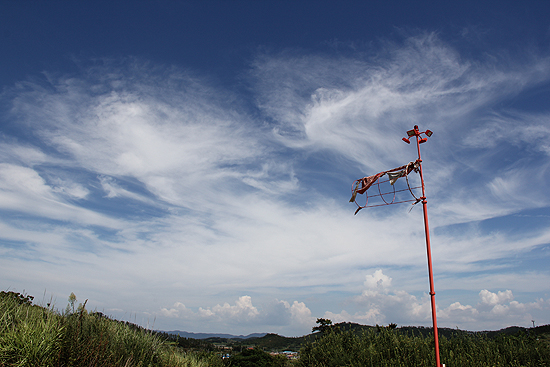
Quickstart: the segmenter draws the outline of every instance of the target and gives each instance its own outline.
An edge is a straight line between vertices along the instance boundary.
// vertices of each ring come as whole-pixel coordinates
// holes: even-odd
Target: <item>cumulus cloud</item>
[[[171,318],[182,318],[188,317],[188,316],[193,314],[193,311],[187,309],[185,305],[184,304],[180,302],[176,302],[171,308],[161,308],[160,313],[160,315]]]
[[[265,327],[276,328],[280,330],[306,330],[314,324],[314,320],[308,307],[303,302],[295,301],[292,304],[286,301],[275,299],[267,304],[260,308],[253,305],[251,296],[241,296],[232,304],[226,303],[204,308],[200,307],[195,311],[188,308],[181,302],[177,302],[170,308],[160,308],[159,315],[171,318],[175,318],[185,322],[189,325],[197,325],[201,323],[212,324],[216,324],[220,327],[225,326],[240,327],[249,325],[253,325],[258,328]]]
[[[523,303],[513,300],[514,296],[511,290],[492,292],[485,289],[480,291],[478,304],[474,306],[466,305],[461,305],[459,301],[440,311],[443,320],[447,322],[455,322],[460,325],[471,328],[473,330],[498,328],[498,324],[513,325],[528,326],[533,319],[540,319],[541,315],[549,309],[550,305],[550,300],[546,300],[539,298],[532,302]]]
[[[482,290],[479,295],[480,296],[481,304],[485,305],[494,306],[505,303],[505,302],[513,300],[513,295],[511,290],[502,291],[498,291],[498,293],[493,293],[487,290]]]
[[[381,269],[375,271],[373,275],[367,275],[364,284],[366,288],[365,292],[370,292],[375,293],[382,292],[386,292],[391,286],[392,279],[383,273]]]
[[[206,309],[200,308],[199,313],[201,316],[210,318],[213,317],[219,320],[231,320],[231,322],[242,323],[246,324],[251,322],[258,317],[259,313],[258,309],[252,305],[252,301],[250,296],[241,296],[235,303],[235,305],[231,305],[227,303],[220,305],[219,304],[211,308]]]
[[[423,294],[420,298],[403,290],[393,288],[387,280],[391,279],[380,270],[366,276],[365,289],[361,296],[356,296],[351,304],[361,310],[354,313],[343,310],[339,313],[328,312],[323,316],[335,322],[354,322],[372,324],[381,324],[396,323],[400,325],[431,325],[431,302],[428,294]],[[508,326],[515,325],[527,326],[533,318],[544,318],[543,314],[550,309],[550,300],[538,299],[532,302],[522,303],[514,300],[514,296],[511,290],[492,292],[486,289],[479,291],[479,302],[475,305],[464,305],[459,302],[454,302],[445,307],[437,306],[438,327],[458,327],[467,330],[496,330],[504,325]],[[381,280],[386,281],[386,286],[381,288]]]

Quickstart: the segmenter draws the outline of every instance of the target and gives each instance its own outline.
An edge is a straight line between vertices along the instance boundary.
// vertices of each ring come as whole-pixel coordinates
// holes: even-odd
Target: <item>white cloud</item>
[[[366,275],[366,279],[364,284],[366,288],[365,292],[372,294],[380,292],[385,293],[391,286],[392,279],[383,273],[381,269],[375,271],[373,275]]]
[[[256,307],[252,305],[252,300],[250,296],[240,296],[232,306],[228,303],[224,303],[223,305],[218,304],[212,307],[203,308],[201,307],[195,312],[189,309],[182,302],[176,302],[173,307],[169,309],[161,307],[160,314],[164,316],[182,318],[187,319],[206,320],[209,322],[217,322],[233,324],[237,324],[241,323],[246,324],[253,322],[259,317],[260,313]]]
[[[493,148],[501,144],[509,144],[513,146],[520,146],[532,151],[539,151],[548,154],[550,151],[550,142],[549,144],[550,130],[548,124],[550,117],[544,113],[532,113],[520,111],[508,110],[501,113],[494,113],[489,116],[486,122],[478,127],[474,128],[464,141],[465,145],[474,148]]]
[[[464,306],[457,302],[446,308],[441,310],[440,313],[445,323],[454,322],[472,330],[476,330],[487,329],[485,330],[498,329],[500,324],[509,325],[516,325],[528,327],[533,319],[545,320],[544,315],[550,308],[550,300],[544,300],[541,298],[529,303],[522,303],[515,301],[511,290],[492,292],[483,289],[479,294],[479,302],[475,307],[468,305]]]
[[[176,302],[173,306],[173,307],[169,309],[165,308],[161,308],[160,313],[160,315],[171,318],[184,318],[188,317],[192,315],[193,311],[186,308],[184,304],[180,302]]]
[[[500,305],[504,303],[509,302],[513,300],[513,295],[511,290],[502,291],[498,291],[498,293],[493,293],[487,290],[482,290],[479,295],[482,304],[492,306]]]
[[[296,324],[307,332],[314,315],[322,315],[327,309],[311,311],[306,302],[266,301],[276,299],[321,299],[337,292],[355,296],[354,310],[327,311],[337,321],[429,323],[429,297],[419,294],[420,284],[409,275],[425,269],[424,233],[420,207],[398,206],[362,211],[354,217],[348,194],[351,180],[414,160],[414,147],[402,143],[399,138],[416,123],[435,132],[422,149],[429,204],[434,262],[447,290],[518,289],[521,283],[534,292],[548,292],[547,283],[531,281],[549,278],[546,272],[520,272],[531,282],[511,275],[509,259],[549,244],[550,233],[545,225],[514,235],[503,227],[489,231],[476,224],[524,210],[548,207],[547,114],[498,111],[498,101],[515,96],[548,79],[550,67],[546,59],[511,67],[471,62],[431,33],[406,40],[401,45],[387,44],[384,54],[374,59],[285,53],[258,56],[251,71],[252,100],[220,88],[185,71],[126,60],[116,67],[108,63],[77,76],[48,78],[48,89],[36,82],[23,83],[10,92],[11,118],[31,135],[36,145],[7,138],[0,142],[0,209],[22,215],[17,221],[6,215],[4,240],[26,242],[33,252],[33,266],[21,259],[0,261],[6,279],[16,281],[13,271],[27,267],[39,293],[56,283],[60,294],[69,293],[76,284],[114,307],[167,317],[166,326],[179,319],[206,328],[266,325],[278,326]],[[442,311],[442,320],[472,322],[492,315],[488,303],[470,306],[455,298]],[[546,306],[546,301],[530,304],[503,298],[490,308],[502,316]],[[376,269],[364,282],[356,276],[363,269]],[[249,102],[257,102],[258,111],[243,108]],[[402,280],[412,288],[393,289]],[[135,306],[145,298],[163,301],[147,301],[145,306]],[[29,249],[7,250],[13,255]],[[466,222],[465,230],[452,228]]]
[[[299,332],[307,333],[314,321],[311,315],[311,312],[303,302],[294,301],[292,304],[286,301],[274,300],[260,309],[252,304],[252,297],[248,296],[240,296],[233,305],[226,303],[204,308],[200,307],[195,311],[188,308],[181,302],[177,302],[170,308],[161,308],[159,314],[166,317],[180,319],[192,325],[201,325],[199,323],[216,324],[220,327],[230,325],[235,328],[238,325],[242,326],[253,325],[256,327],[274,327],[283,330],[300,330]]]
[[[88,195],[88,190],[79,184],[60,180],[55,180],[62,185],[51,186],[32,168],[6,163],[0,163],[0,208],[28,214],[41,216],[45,218],[75,222],[83,222],[89,225],[97,225],[112,228],[121,227],[121,221],[78,206],[65,201],[62,196],[68,195],[73,198],[82,199]]]
[[[292,317],[292,322],[294,323],[310,325],[312,321],[311,311],[307,307],[304,302],[294,301],[290,307],[287,306],[290,310]]]
[[[533,302],[523,303],[514,300],[514,296],[511,290],[492,292],[486,289],[479,291],[479,301],[476,306],[464,305],[457,301],[446,307],[437,306],[438,327],[459,327],[466,330],[495,330],[506,326],[517,325],[528,327],[533,318],[540,320],[543,324],[548,320],[545,315],[550,309],[550,300],[537,299]],[[340,313],[326,312],[324,317],[331,319],[334,323],[348,321],[371,324],[381,324],[396,323],[403,326],[408,325],[431,325],[431,307],[429,294],[424,294],[420,299],[405,291],[388,287],[382,292],[372,291],[373,287],[378,288],[376,279],[391,279],[381,271],[377,270],[371,275],[367,275],[366,288],[361,296],[354,297],[352,305],[362,310],[352,314],[344,309]]]
[[[235,305],[232,306],[225,302],[224,305],[217,305],[208,310],[209,316],[213,314],[221,319],[225,319],[225,318],[245,323],[251,321],[257,317],[259,313],[258,309],[252,305],[251,296],[242,296],[236,301]],[[200,309],[202,314],[203,309]]]
[[[51,160],[51,158],[35,147],[20,143],[11,142],[7,141],[3,141],[0,145],[0,158],[4,161],[10,161],[26,166],[31,166],[43,163]]]
[[[134,200],[138,201],[154,206],[159,206],[159,203],[152,199],[140,194],[133,192],[122,187],[118,183],[115,178],[102,175],[99,175],[98,179],[100,183],[101,187],[106,194],[106,197],[111,199],[114,198],[122,198]]]
[[[436,132],[439,142],[435,148],[441,148],[455,137],[455,132],[462,131],[468,136],[463,141],[479,141],[484,146],[483,134],[476,128],[469,135],[471,113],[485,104],[509,94],[514,95],[527,85],[548,79],[550,68],[547,59],[533,61],[533,67],[520,70],[500,70],[465,61],[456,51],[446,45],[433,33],[407,39],[403,45],[388,44],[389,58],[367,60],[315,57],[293,58],[284,53],[277,57],[261,58],[254,64],[261,101],[261,107],[278,122],[277,131],[281,132],[282,141],[294,147],[301,146],[317,149],[332,149],[360,163],[365,167],[380,170],[387,165],[391,166],[404,159],[406,148],[392,133],[402,134],[416,123],[422,128],[429,121],[429,128]],[[507,133],[512,138],[514,130],[518,132],[519,127]],[[521,136],[535,136],[525,131]],[[506,127],[499,127],[499,131],[505,131]]]
[[[44,180],[34,170],[24,167],[2,163],[0,166],[0,172],[2,180],[2,190],[16,191],[21,187],[26,193],[43,196],[44,195],[53,198],[50,192],[50,188],[46,184]]]
[[[358,58],[351,59],[314,56],[297,58],[284,54],[261,58],[254,64],[262,108],[278,122],[275,127],[283,144],[310,152],[331,150],[350,159],[350,169],[361,165],[364,176],[401,165],[413,159],[415,151],[399,140],[415,123],[436,133],[423,148],[425,176],[429,201],[438,224],[468,222],[489,219],[529,208],[546,207],[550,202],[550,197],[543,189],[550,180],[545,157],[548,150],[547,127],[550,116],[545,112],[534,114],[517,111],[495,111],[494,104],[548,81],[550,73],[549,59],[533,57],[526,65],[503,64],[495,65],[468,61],[432,33],[406,39],[402,45],[385,43],[388,56],[370,60]],[[526,148],[531,154],[502,159],[514,147]]]
[[[64,194],[74,199],[85,199],[90,192],[87,188],[77,183],[68,181],[61,179],[57,179],[53,181],[55,185],[53,188],[53,191],[59,193]]]

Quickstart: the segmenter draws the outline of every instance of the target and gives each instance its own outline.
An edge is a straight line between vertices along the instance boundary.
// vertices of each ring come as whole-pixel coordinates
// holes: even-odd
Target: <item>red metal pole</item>
[[[422,169],[419,138],[420,134],[416,125],[414,128],[416,138],[418,154],[418,158],[420,162],[419,171],[421,180],[422,194],[421,200],[422,199],[424,219],[425,234],[427,251],[429,279],[430,285],[431,306],[434,338],[435,350],[436,366],[441,367],[440,362],[439,344],[437,324],[436,310],[435,295],[433,275],[431,254],[430,239],[427,210],[427,202],[425,194],[425,189]]]

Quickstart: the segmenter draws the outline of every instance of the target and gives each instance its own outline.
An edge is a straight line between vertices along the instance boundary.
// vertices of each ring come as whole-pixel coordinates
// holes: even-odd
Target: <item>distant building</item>
[[[289,359],[297,359],[298,357],[298,352],[290,351],[283,351],[282,354],[287,355],[285,356]]]
[[[290,351],[285,351],[281,352],[271,352],[270,355],[273,356],[282,355],[289,359],[297,359],[298,357],[298,352]]]

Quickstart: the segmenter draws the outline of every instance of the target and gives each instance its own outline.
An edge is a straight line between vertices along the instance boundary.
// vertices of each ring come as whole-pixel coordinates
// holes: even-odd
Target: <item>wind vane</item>
[[[410,162],[406,165],[378,173],[374,175],[362,178],[355,181],[352,186],[352,196],[349,202],[354,202],[358,207],[354,214],[357,214],[362,208],[388,205],[414,201],[413,205],[419,202],[421,199],[416,197],[411,189],[416,189],[420,187],[411,187],[408,178],[408,174],[412,171],[418,172],[420,167],[420,161],[416,160],[415,162]],[[402,192],[408,190],[415,199],[395,201],[396,197],[396,193]],[[408,189],[395,190],[394,183],[401,177],[405,177],[407,181],[407,185]],[[393,191],[381,193],[380,184],[388,182],[393,186]],[[373,197],[380,197],[384,203],[382,204],[373,204],[369,205],[369,198]],[[366,194],[366,198],[365,205],[361,205],[356,201],[357,197],[357,194]],[[369,196],[367,190],[372,186],[377,186],[379,193]],[[388,179],[381,181],[379,179],[385,175],[389,176]],[[393,195],[390,201],[386,200],[386,195]]]
[[[421,201],[423,205],[424,225],[427,251],[428,269],[430,286],[431,306],[433,326],[435,350],[436,366],[441,367],[440,360],[435,298],[429,230],[427,210],[427,203],[421,163],[420,144],[427,142],[427,137],[431,137],[433,133],[429,130],[421,132],[416,124],[412,130],[407,131],[407,137],[401,139],[409,145],[412,137],[416,138],[418,157],[414,162],[410,162],[406,165],[385,171],[356,180],[352,185],[352,196],[349,202],[354,202],[357,206],[356,215],[362,208],[388,205],[414,201],[413,206]],[[369,196],[367,192],[372,186],[377,186],[378,190],[378,194],[371,195],[370,197],[380,197],[384,203],[381,204],[369,205]],[[413,171],[419,173],[421,185],[420,187],[411,187],[407,176]],[[400,177],[405,177],[407,182],[407,189],[396,190],[394,184]],[[397,192],[409,191],[414,199],[402,200],[395,201]],[[380,187],[380,183],[389,182],[393,187],[393,191],[383,193]],[[361,205],[356,201],[358,193],[360,195],[365,194],[366,198],[365,204]],[[421,188],[422,196],[418,197],[414,196],[413,189]],[[388,176],[387,180],[379,180],[386,175]],[[393,195],[391,200],[386,199],[389,195]],[[423,138],[423,134],[428,136]]]

